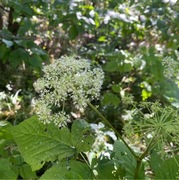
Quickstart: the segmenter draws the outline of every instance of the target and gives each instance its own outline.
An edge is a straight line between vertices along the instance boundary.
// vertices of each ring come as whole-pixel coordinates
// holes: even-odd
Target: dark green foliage
[[[7,179],[119,179],[178,179],[178,139],[177,130],[179,100],[178,79],[179,55],[178,51],[179,45],[179,12],[179,2],[155,0],[156,1],[92,0],[75,1],[65,0],[1,0],[0,5],[0,178]],[[74,119],[67,127],[60,129],[51,124],[44,125],[35,117],[34,98],[38,97],[33,88],[33,83],[42,76],[42,65],[50,63],[64,55],[75,55],[88,59],[95,66],[102,66],[105,76],[100,98],[91,102],[97,106],[97,111],[101,111],[111,125],[109,128],[97,123],[103,121],[102,116],[98,117],[89,107],[83,112],[76,111],[71,102],[65,102]],[[111,128],[119,133],[118,140],[110,133]],[[89,122],[98,127],[92,131]],[[120,140],[120,136],[126,140],[126,144]],[[38,171],[44,172],[43,176]],[[82,117],[86,120],[78,120]],[[156,105],[156,101],[161,103]],[[148,106],[144,102],[149,102]]]

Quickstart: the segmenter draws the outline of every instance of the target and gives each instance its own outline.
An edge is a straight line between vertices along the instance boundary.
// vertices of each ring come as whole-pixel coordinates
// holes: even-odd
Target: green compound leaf
[[[40,178],[41,180],[52,179],[93,179],[92,171],[91,170],[88,166],[87,164],[81,162],[75,161],[70,161],[70,164],[69,164],[66,162],[62,162],[57,165],[54,166],[45,172],[43,176]]]
[[[49,161],[53,161],[57,159],[61,160],[61,159],[72,156],[77,153],[84,151],[88,151],[91,147],[92,143],[94,142],[94,138],[89,133],[90,128],[88,123],[83,120],[76,120],[72,125],[72,132],[70,133],[69,129],[65,128],[60,129],[53,124],[44,125],[34,116],[24,121],[17,126],[12,128],[12,134],[24,159],[27,163],[31,165],[32,171],[40,169],[44,164],[44,163]]]
[[[175,156],[173,157],[168,159],[163,162],[155,172],[155,179],[179,179],[179,156]]]
[[[60,130],[54,125],[53,124],[47,125],[42,124],[37,118],[38,117],[31,117],[12,129],[12,133],[17,144],[20,152],[27,163],[31,165],[33,171],[40,169],[44,164],[45,162],[49,161],[53,161],[58,158],[59,159],[65,158],[74,155],[76,151],[74,147],[73,148],[70,139],[70,133],[68,129],[64,128]]]

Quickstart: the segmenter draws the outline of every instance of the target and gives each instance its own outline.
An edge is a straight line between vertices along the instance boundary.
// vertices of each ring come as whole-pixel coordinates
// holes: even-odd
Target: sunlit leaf
[[[39,169],[43,166],[45,162],[49,161],[53,161],[58,158],[60,159],[71,156],[75,153],[75,149],[72,145],[70,139],[70,133],[68,129],[64,128],[60,130],[58,128],[51,124],[49,125],[45,125],[40,122],[36,117],[32,117],[24,121],[19,125],[13,128],[12,129],[12,133],[20,151],[24,159],[27,163],[31,165],[33,171]]]
[[[70,161],[69,165],[68,162],[61,162],[58,164],[54,166],[45,172],[43,176],[40,178],[41,180],[50,179],[93,179],[92,171],[91,170],[87,164],[85,163],[80,162],[76,161]]]

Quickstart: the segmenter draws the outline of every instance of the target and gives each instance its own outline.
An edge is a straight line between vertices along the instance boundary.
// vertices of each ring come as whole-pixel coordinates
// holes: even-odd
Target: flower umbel
[[[36,81],[34,84],[35,90],[41,95],[37,101],[37,108],[39,119],[45,123],[49,123],[53,122],[60,127],[66,125],[70,118],[65,111],[65,106],[66,102],[70,102],[70,104],[74,105],[75,109],[82,111],[87,107],[87,103],[99,97],[101,87],[103,82],[104,76],[102,69],[98,67],[96,68],[92,68],[90,62],[85,59],[78,59],[75,57],[67,57],[65,56],[55,61],[51,64],[43,67],[44,76]]]

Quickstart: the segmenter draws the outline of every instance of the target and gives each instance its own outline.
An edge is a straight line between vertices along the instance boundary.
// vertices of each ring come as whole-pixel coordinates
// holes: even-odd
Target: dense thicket
[[[179,91],[178,87],[179,67],[179,10],[179,2],[172,0],[156,0],[152,1],[124,0],[1,0],[0,5],[0,129],[1,134],[0,149],[0,174],[3,173],[3,178],[36,178],[41,176],[57,159],[58,154],[40,159],[44,167],[34,160],[33,162],[27,158],[28,154],[23,146],[23,137],[18,136],[18,131],[24,133],[21,126],[16,125],[35,114],[34,99],[40,97],[35,91],[33,85],[36,80],[43,76],[42,67],[52,63],[63,56],[74,57],[80,61],[80,59],[88,59],[92,67],[99,66],[103,69],[105,75],[100,97],[92,102],[110,123],[120,136],[126,138],[129,144],[137,148],[136,153],[143,154],[135,163],[126,157],[121,158],[123,152],[119,147],[125,151],[125,145],[115,139],[102,124],[93,108],[88,107],[84,112],[74,111],[73,103],[67,101],[68,106],[67,111],[73,114],[73,118],[82,118],[86,120],[75,124],[70,123],[68,128],[76,129],[69,133],[67,129],[61,132],[55,131],[53,136],[69,136],[76,136],[76,131],[83,130],[86,134],[86,122],[91,123],[95,132],[96,142],[94,146],[89,136],[90,146],[85,140],[84,144],[87,148],[76,147],[76,144],[68,144],[67,139],[59,143],[75,147],[81,154],[75,154],[75,158],[72,159],[74,149],[68,149],[67,154],[61,149],[62,156],[70,160],[73,170],[71,176],[67,173],[57,178],[80,178],[76,174],[86,170],[88,175],[80,177],[83,178],[94,178],[85,163],[81,165],[79,161],[88,161],[90,168],[96,171],[95,178],[124,178],[139,177],[144,178],[144,171],[147,176],[160,178],[165,177],[153,169],[158,168],[164,173],[167,168],[167,162],[175,166],[178,159],[177,137],[174,136],[177,131],[173,126],[177,126],[177,112],[179,105]],[[168,178],[176,178],[179,166],[174,171],[170,170],[168,174]],[[163,134],[154,139],[155,143],[151,145],[148,136],[153,136],[157,132]],[[98,156],[97,160],[84,153],[89,149]],[[51,174],[58,171],[57,165],[43,177],[49,178]],[[163,130],[150,127],[159,127],[160,121],[170,128]],[[137,163],[146,157],[152,160],[147,164]],[[155,165],[157,158],[164,162],[162,168]],[[155,154],[158,149],[165,149],[160,158]],[[67,171],[63,160],[59,172]],[[153,119],[152,123],[145,119],[149,113]],[[105,154],[112,150],[110,161]],[[39,151],[46,151],[43,146],[39,146]],[[12,125],[15,129],[13,134],[9,129]],[[153,147],[155,151],[151,156],[150,151]],[[5,173],[3,168],[9,169],[9,173]],[[103,167],[107,174],[101,174]],[[39,124],[39,132],[44,133]],[[158,138],[163,140],[158,146]],[[25,121],[24,128],[29,128]],[[115,174],[110,174],[115,168]],[[52,126],[48,132],[52,133]],[[168,159],[174,157],[175,161]],[[38,123],[32,118],[33,123]],[[132,157],[130,150],[128,155]],[[17,143],[19,150],[15,147]],[[158,124],[153,125],[153,121]],[[51,138],[48,133],[47,138]],[[95,166],[98,161],[99,166]],[[138,174],[139,169],[142,173]],[[147,151],[143,150],[148,147]],[[72,141],[76,141],[75,137]]]

